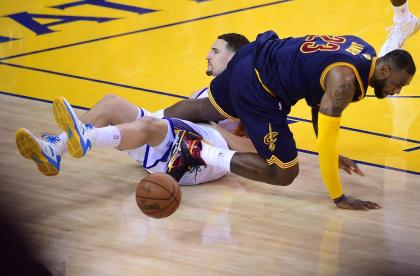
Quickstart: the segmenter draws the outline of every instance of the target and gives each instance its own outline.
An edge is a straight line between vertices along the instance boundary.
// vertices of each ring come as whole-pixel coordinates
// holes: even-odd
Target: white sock
[[[153,116],[150,114],[152,113],[147,110],[143,108],[139,108],[138,106],[138,113],[136,119],[136,120],[142,117],[147,116]]]
[[[67,136],[66,132],[63,132],[58,135],[58,136],[60,140],[59,147],[60,150],[62,154],[66,152],[67,152]]]
[[[115,126],[106,126],[108,127],[96,128],[92,129],[92,137],[94,141],[94,146],[110,147],[114,148],[118,147],[121,141],[121,134],[119,129]]]
[[[150,116],[160,119],[164,118],[164,109],[160,109],[162,110],[159,110],[151,114]]]
[[[202,141],[202,150],[200,154],[202,159],[206,162],[206,164],[225,169],[226,170],[230,172],[230,166],[231,160],[236,151],[232,151],[232,150],[215,147],[208,144]]]
[[[394,17],[393,18],[395,23],[399,23],[411,17],[411,14],[409,10],[408,3],[407,1],[406,3],[402,5],[397,7],[393,6],[394,13]]]

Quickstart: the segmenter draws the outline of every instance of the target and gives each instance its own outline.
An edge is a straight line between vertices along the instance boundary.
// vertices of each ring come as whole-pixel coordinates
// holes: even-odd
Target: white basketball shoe
[[[398,49],[402,49],[406,40],[418,31],[420,27],[420,19],[413,15],[410,15],[410,18],[394,24],[393,26],[387,28],[387,31],[390,31],[387,39],[383,45],[380,51],[379,55],[380,57],[394,50]]]
[[[22,156],[35,162],[40,172],[47,176],[53,176],[58,174],[60,170],[60,166],[62,155],[61,148],[59,144],[61,139],[57,136],[53,136],[45,141],[36,137],[26,129],[20,128],[16,133],[16,144],[19,151]]]
[[[68,150],[71,155],[76,158],[80,158],[86,155],[86,154],[91,148],[93,144],[93,126],[89,124],[83,124],[78,118],[71,106],[65,98],[60,97],[53,101],[53,112],[57,123],[60,128],[66,132],[67,136],[67,142]]]

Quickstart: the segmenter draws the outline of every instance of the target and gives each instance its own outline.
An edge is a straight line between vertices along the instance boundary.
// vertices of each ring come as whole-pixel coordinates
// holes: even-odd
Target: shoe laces
[[[192,165],[188,167],[188,172],[191,174],[195,173],[194,179],[195,179],[196,182],[197,175],[200,171],[201,173],[202,168],[201,170],[201,165],[195,164]]]
[[[201,158],[200,153],[202,148],[201,143],[201,137],[196,137],[195,135],[193,136],[189,136],[187,137],[188,139],[185,143],[190,154],[186,156],[190,157],[191,158],[187,158],[186,163],[188,167],[187,166],[187,171],[191,174],[195,173],[194,178],[196,182],[197,174],[202,171],[202,166],[206,167],[207,166],[203,159]]]
[[[43,134],[41,135],[42,139],[43,139],[47,142],[53,144],[57,144],[60,140],[59,136],[47,134]]]

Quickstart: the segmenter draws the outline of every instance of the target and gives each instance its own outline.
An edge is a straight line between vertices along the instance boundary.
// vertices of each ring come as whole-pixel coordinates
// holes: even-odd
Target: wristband
[[[334,203],[337,204],[347,199],[347,198],[343,193],[340,197],[333,199]]]

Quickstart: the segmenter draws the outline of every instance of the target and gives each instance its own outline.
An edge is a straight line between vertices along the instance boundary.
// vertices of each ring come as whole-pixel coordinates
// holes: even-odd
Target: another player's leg
[[[168,128],[167,124],[165,120],[151,117],[143,117],[131,122],[115,126],[118,130],[121,136],[120,142],[117,149],[124,150],[129,150],[138,148],[147,144],[153,147],[159,145],[165,141],[168,132]],[[102,134],[102,130],[107,128],[95,128],[96,142],[100,139]]]
[[[110,94],[105,96],[93,107],[85,113],[80,117],[80,121],[85,124],[90,124],[97,128],[106,126],[111,125],[115,125],[133,121],[146,116],[161,116],[159,112],[154,114],[143,108],[138,107],[124,99],[120,97],[115,95]],[[62,132],[62,133],[58,135],[48,134],[46,136],[54,137],[59,137],[60,141],[62,141],[67,145],[67,137],[66,132]],[[67,147],[65,147],[63,153],[67,151]]]
[[[389,34],[387,39],[383,45],[379,53],[379,56],[383,56],[388,53],[394,50],[403,48],[405,41],[420,29],[420,22],[419,18],[414,15],[409,11],[408,4],[407,0],[390,0],[393,6],[394,12],[394,18],[393,16],[394,25],[386,30],[389,30]]]
[[[110,94],[105,96],[88,111],[80,117],[80,121],[86,124],[91,124],[96,127],[103,127],[109,125],[116,125],[124,123],[131,122],[144,116],[149,116],[152,114],[143,108],[140,108],[120,97],[115,95]]]
[[[50,137],[47,141],[37,138],[31,133],[27,129],[21,128],[16,133],[16,144],[19,151],[22,156],[35,162],[40,172],[47,176],[53,176],[58,174],[60,170],[60,165],[62,154],[64,150],[65,146],[58,136],[54,136]]]
[[[274,185],[286,186],[291,184],[297,176],[299,171],[299,167],[297,161],[289,162],[288,167],[275,165],[281,161],[273,161],[273,164],[267,164],[267,160],[255,153],[243,153],[237,152],[223,148],[215,147],[202,142],[199,138],[189,137],[181,134],[181,136],[175,140],[171,157],[168,167],[167,173],[173,175],[179,175],[188,171],[188,167],[196,166],[209,165],[223,169],[249,179],[268,183]]]
[[[87,132],[92,126],[82,124],[89,120],[97,126],[129,122],[152,114],[144,109],[140,108],[117,96],[107,95],[93,108],[84,114],[80,120],[77,117],[71,107],[64,99],[58,100],[54,108],[54,113],[60,118],[60,127],[67,125],[70,127],[65,129],[60,135],[44,134],[41,139],[36,137],[26,129],[19,129],[16,134],[16,144],[22,156],[35,162],[41,172],[45,175],[51,176],[59,174],[60,168],[61,158],[67,150],[67,144],[68,138],[66,133],[70,128],[72,135],[70,141],[72,152],[76,157],[80,157],[87,153],[86,140],[86,136],[92,135],[92,132]],[[100,132],[97,144],[104,146],[116,147],[119,145],[114,138],[116,132],[114,128],[103,128],[95,132]],[[68,122],[73,120],[74,117],[73,127]],[[82,138],[81,140],[74,139],[77,137]],[[76,131],[81,131],[80,134]],[[66,110],[66,112],[61,111]],[[142,123],[147,124],[147,122]]]
[[[124,150],[133,149],[148,144],[152,146],[159,145],[165,138],[167,131],[167,124],[163,120],[150,117],[143,117],[131,122],[117,125],[118,126],[109,126],[98,128],[82,123],[73,110],[70,104],[63,98],[61,97],[53,102],[53,110],[58,125],[67,133],[68,141],[68,148],[71,155],[78,158],[82,157],[90,150],[93,145],[97,146],[117,148]]]

